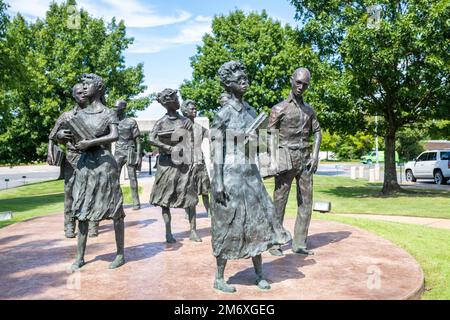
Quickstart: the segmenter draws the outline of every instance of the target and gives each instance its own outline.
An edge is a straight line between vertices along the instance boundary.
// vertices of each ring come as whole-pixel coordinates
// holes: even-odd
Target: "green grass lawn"
[[[63,212],[64,204],[64,195],[63,188],[64,184],[63,180],[56,180],[50,181],[29,184],[15,188],[0,191],[0,212],[9,211],[13,211],[13,219],[6,221],[0,221],[0,228],[21,221],[34,217],[46,215],[54,213]],[[132,204],[131,191],[129,185],[122,188],[124,196],[124,204]],[[140,186],[140,192],[143,190]]]
[[[410,216],[419,217],[446,218],[450,218],[450,192],[441,190],[426,190],[420,189],[410,190],[406,193],[400,193],[387,197],[381,194],[382,183],[370,183],[365,180],[354,180],[344,177],[333,177],[316,175],[314,178],[314,201],[328,201],[332,203],[332,213],[355,213]],[[296,198],[295,194],[296,190],[294,182],[290,195],[287,211],[296,211]],[[274,185],[273,179],[269,179],[265,181],[267,189],[271,195],[273,193]]]

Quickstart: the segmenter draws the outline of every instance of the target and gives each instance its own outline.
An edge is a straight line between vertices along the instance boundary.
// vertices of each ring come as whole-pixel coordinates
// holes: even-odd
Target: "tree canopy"
[[[270,111],[271,107],[287,97],[290,89],[290,77],[295,69],[302,66],[306,66],[311,70],[314,80],[314,84],[309,93],[309,100],[315,107],[320,109],[324,104],[318,97],[321,90],[321,83],[330,75],[327,69],[328,64],[321,62],[310,47],[299,45],[296,30],[288,25],[283,25],[279,22],[269,17],[265,10],[261,13],[254,12],[247,14],[240,10],[236,10],[228,15],[220,15],[213,18],[212,25],[212,33],[204,35],[202,45],[198,46],[196,55],[191,58],[191,65],[193,69],[193,79],[182,83],[181,92],[182,97],[196,100],[200,109],[210,116],[219,106],[217,99],[224,90],[221,86],[217,73],[222,64],[230,60],[240,60],[246,67],[250,83],[250,87],[245,98],[249,103],[259,111]]]
[[[147,88],[143,84],[144,77],[142,64],[132,67],[125,67],[123,52],[134,40],[126,36],[126,28],[123,21],[118,22],[114,19],[107,24],[104,20],[90,16],[85,10],[73,11],[75,1],[70,0],[60,4],[52,3],[47,11],[45,19],[38,19],[34,22],[28,22],[19,14],[5,24],[4,33],[0,30],[0,50],[5,47],[8,54],[2,56],[0,63],[3,63],[3,56],[20,58],[10,61],[10,69],[21,71],[16,73],[9,71],[7,77],[16,77],[13,85],[0,87],[0,116],[1,120],[0,131],[0,158],[3,163],[29,162],[45,158],[47,137],[57,118],[62,112],[73,108],[72,86],[79,81],[79,76],[84,73],[95,73],[103,77],[107,88],[107,104],[111,106],[119,98],[128,100],[131,112],[143,109],[150,103],[150,97],[135,98]],[[0,1],[0,10],[6,8]],[[74,16],[78,24],[73,25]],[[1,70],[0,77],[4,76]]]
[[[385,175],[383,192],[388,193],[399,189],[395,167],[395,142],[398,131],[405,126],[448,114],[450,97],[450,63],[450,3],[445,0],[415,0],[401,1],[383,0],[379,1],[363,0],[348,2],[333,0],[290,0],[297,10],[296,19],[302,22],[303,27],[299,32],[300,43],[310,43],[321,60],[330,62],[340,75],[335,78],[350,96],[352,103],[346,106],[359,114],[365,115],[367,120],[376,115],[382,116],[383,121],[378,125],[378,131],[385,139]]]

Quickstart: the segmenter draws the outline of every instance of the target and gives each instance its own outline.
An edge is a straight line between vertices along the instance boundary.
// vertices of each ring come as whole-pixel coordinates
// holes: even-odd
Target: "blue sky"
[[[227,1],[201,0],[96,0],[77,0],[78,6],[87,10],[91,15],[109,20],[113,17],[125,21],[128,35],[135,38],[135,42],[125,53],[126,65],[135,65],[140,62],[144,63],[145,83],[148,87],[148,92],[160,91],[168,87],[177,89],[184,79],[190,79],[192,71],[189,58],[195,54],[197,45],[201,44],[201,39],[204,34],[210,32],[211,19],[214,15],[225,14],[235,9],[240,9],[246,12],[266,10],[269,15],[283,23],[296,24],[293,18],[295,13],[294,7],[290,5],[288,0],[267,0],[263,1],[251,0],[231,0]],[[13,14],[19,12],[32,21],[37,17],[44,17],[51,0],[6,0],[10,5],[9,12]],[[144,111],[138,113],[138,118],[158,118],[166,112],[160,105],[155,102]]]

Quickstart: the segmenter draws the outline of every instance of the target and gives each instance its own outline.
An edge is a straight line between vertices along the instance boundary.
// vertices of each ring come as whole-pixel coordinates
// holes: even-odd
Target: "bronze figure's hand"
[[[185,120],[187,121],[184,121],[182,128],[186,129],[187,130],[191,130],[193,125],[191,121],[189,120]]]
[[[60,140],[69,140],[73,139],[73,135],[70,130],[59,130],[57,134],[57,139]]]
[[[317,173],[316,172],[318,168],[318,162],[319,162],[317,158],[312,158],[308,161],[307,168],[308,172],[311,174]]]
[[[50,153],[47,155],[47,162],[49,165],[53,165],[54,162],[53,157]]]
[[[215,191],[214,198],[215,196],[216,201],[222,204],[225,204],[227,196],[224,190],[223,186],[219,185],[218,185],[216,190]]]
[[[83,140],[79,142],[74,146],[78,149],[82,151],[84,151],[91,147],[91,142],[88,140]]]

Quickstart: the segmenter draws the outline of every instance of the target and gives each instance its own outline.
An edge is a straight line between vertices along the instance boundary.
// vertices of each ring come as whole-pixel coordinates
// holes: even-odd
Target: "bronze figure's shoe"
[[[202,242],[202,240],[198,235],[196,232],[197,231],[192,230],[190,234],[189,240],[190,239],[191,241],[198,242]]]
[[[269,283],[264,279],[260,278],[262,279],[257,279],[256,284],[258,287],[259,288],[263,290],[267,290],[271,289],[271,287]]]
[[[91,231],[88,233],[88,237],[91,238],[99,237],[97,236],[99,235],[98,231]]]
[[[140,210],[141,208],[140,204],[133,206],[132,210]]]
[[[123,255],[117,255],[114,261],[110,264],[109,269],[114,269],[119,267],[125,264],[125,260]]]
[[[166,235],[166,242],[169,243],[176,243],[176,239],[170,234],[171,235]]]
[[[76,260],[71,266],[71,268],[70,268],[72,272],[79,270],[79,269],[85,265],[85,261],[83,260]]]
[[[74,238],[76,237],[76,233],[72,232],[74,231],[68,231],[70,232],[65,232],[65,237],[68,238]]]
[[[279,248],[271,248],[273,249],[269,249],[269,253],[273,256],[284,256],[284,255],[281,249]]]
[[[223,292],[228,293],[232,293],[236,292],[236,288],[235,287],[228,284],[222,279],[223,280],[217,280],[217,278],[214,282],[214,288]]]
[[[310,250],[304,249],[306,248],[302,248],[294,249],[293,247],[292,251],[297,254],[306,255],[314,255],[314,252]]]

